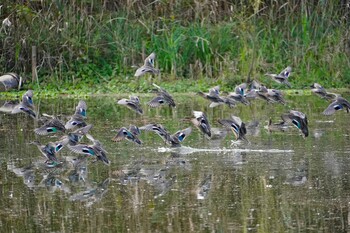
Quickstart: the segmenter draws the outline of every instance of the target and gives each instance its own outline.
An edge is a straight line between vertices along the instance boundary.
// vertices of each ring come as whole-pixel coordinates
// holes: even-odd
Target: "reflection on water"
[[[62,135],[41,136],[35,135],[33,130],[40,126],[33,119],[22,114],[10,115],[12,102],[0,102],[0,160],[3,167],[0,171],[1,209],[0,226],[3,232],[80,232],[84,231],[135,232],[233,232],[240,231],[263,232],[308,231],[341,232],[349,231],[350,161],[350,130],[347,126],[350,116],[343,111],[328,117],[320,115],[328,103],[313,96],[299,97],[288,97],[286,106],[268,104],[258,100],[249,106],[239,105],[232,109],[225,106],[209,108],[207,102],[199,97],[175,96],[177,107],[172,109],[165,106],[158,109],[148,108],[145,103],[153,97],[144,95],[141,99],[144,116],[116,104],[116,97],[102,97],[85,100],[88,106],[86,123],[95,125],[90,131],[94,138],[100,141],[108,153],[109,167],[88,156],[80,156],[63,147],[57,157],[63,163],[50,167],[37,149],[28,143],[36,140],[41,142],[58,141]],[[171,133],[192,126],[192,132],[182,143],[183,147],[171,148],[156,134],[144,131],[139,135],[142,146],[126,140],[116,142],[112,141],[117,129],[131,125],[141,126],[152,123],[163,124]],[[294,127],[285,131],[269,129],[269,119],[278,123],[282,114],[291,109],[296,109],[308,115],[310,135],[305,140]],[[69,120],[79,99],[42,99],[35,101],[40,113],[58,116],[65,121]],[[220,126],[217,120],[227,118],[232,114],[239,116],[247,125],[247,142],[235,143],[233,134]],[[190,121],[193,109],[205,112],[213,130],[213,140],[208,140]],[[81,143],[91,143],[85,137]]]

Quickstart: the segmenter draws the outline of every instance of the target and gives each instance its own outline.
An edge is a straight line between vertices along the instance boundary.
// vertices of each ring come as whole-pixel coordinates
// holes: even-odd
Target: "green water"
[[[98,97],[85,99],[88,106],[88,117],[87,122],[94,125],[91,134],[105,145],[111,165],[107,166],[90,158],[74,167],[71,163],[77,156],[65,148],[58,154],[59,160],[67,160],[62,167],[51,169],[41,166],[42,157],[37,148],[27,143],[36,140],[43,142],[54,141],[59,137],[36,136],[32,130],[39,126],[30,118],[22,114],[12,115],[0,112],[0,232],[288,232],[348,232],[350,228],[350,143],[349,113],[339,112],[327,118],[320,113],[328,106],[327,102],[314,96],[287,96],[288,105],[273,105],[257,100],[249,106],[238,105],[234,110],[222,105],[213,109],[208,107],[209,103],[198,96],[186,96],[174,96],[178,108],[172,109],[165,106],[159,109],[149,109],[145,104],[152,96],[141,97],[145,115],[139,115],[122,106],[116,105],[117,97]],[[127,141],[117,142],[110,141],[115,134],[114,129],[132,124],[140,126],[150,123],[161,123],[171,132],[191,126],[192,109],[206,112],[212,127],[220,127],[216,120],[227,118],[232,114],[239,116],[246,124],[260,122],[257,128],[249,128],[247,137],[250,143],[234,143],[232,132],[222,139],[208,140],[193,126],[193,133],[184,141],[182,150],[171,151],[156,134],[142,132],[140,138],[143,142],[142,147]],[[292,109],[302,111],[308,115],[310,135],[305,140],[294,127],[285,132],[269,132],[264,128],[270,116],[274,122],[280,121],[280,115]],[[58,115],[63,119],[72,114],[79,99],[61,99],[34,99],[41,113]]]

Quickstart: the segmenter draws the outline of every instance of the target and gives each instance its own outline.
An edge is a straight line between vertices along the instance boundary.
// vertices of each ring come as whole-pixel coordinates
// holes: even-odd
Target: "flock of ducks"
[[[30,143],[36,145],[41,153],[46,158],[45,166],[53,167],[61,163],[57,157],[57,153],[66,147],[75,153],[84,155],[95,158],[96,161],[100,161],[107,165],[110,164],[107,153],[102,144],[89,133],[93,126],[86,123],[87,113],[87,106],[84,100],[80,100],[75,109],[74,113],[65,124],[56,117],[44,115],[39,120],[43,125],[33,131],[42,136],[60,133],[65,134],[57,141],[48,143],[44,145],[37,141]],[[231,109],[238,104],[249,105],[253,99],[261,99],[270,103],[275,103],[286,104],[281,91],[276,89],[270,89],[254,80],[250,84],[243,83],[235,87],[234,92],[229,93],[225,96],[221,95],[219,86],[212,87],[208,93],[198,92],[198,95],[210,101],[209,107],[213,108],[220,105],[228,105]],[[142,131],[149,131],[158,135],[165,143],[172,147],[180,147],[182,142],[193,132],[191,127],[186,128],[178,131],[173,134],[169,133],[165,127],[160,124],[152,123],[140,127],[133,125],[129,127],[123,127],[117,130],[117,134],[111,140],[118,142],[123,140],[127,140],[139,145],[143,144],[139,137]],[[295,110],[290,110],[289,112],[281,115],[282,122],[273,123],[269,119],[268,130],[283,130],[291,125],[296,127],[304,138],[309,136],[308,121],[306,114]],[[328,101],[332,101],[322,114],[327,115],[335,114],[336,111],[344,109],[349,113],[350,103],[338,94],[330,93],[325,90],[321,85],[314,83],[311,87],[312,92]],[[232,132],[236,140],[249,142],[246,137],[247,132],[246,125],[238,116],[233,115],[227,119],[219,119],[218,123]],[[153,109],[163,105],[167,105],[172,108],[176,107],[175,101],[171,94],[161,87],[153,83],[156,96],[146,104]],[[13,107],[12,114],[23,112],[34,119],[38,119],[35,109],[33,99],[33,90],[28,90],[22,97],[21,102]],[[194,110],[191,121],[195,127],[199,129],[208,139],[212,138],[211,124],[204,112]],[[148,73],[153,74],[159,74],[159,70],[154,67],[155,53],[153,53],[146,58],[143,66],[137,69],[135,76],[141,76]],[[124,106],[139,114],[143,114],[139,97],[131,95],[129,99],[121,99],[117,101],[117,104]],[[292,70],[289,66],[278,74],[266,74],[278,83],[291,87],[288,79]],[[84,136],[91,142],[88,144],[81,143]]]

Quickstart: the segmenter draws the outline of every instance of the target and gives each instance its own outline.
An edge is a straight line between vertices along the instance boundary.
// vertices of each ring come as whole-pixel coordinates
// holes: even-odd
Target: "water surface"
[[[207,101],[193,95],[175,96],[178,108],[172,109],[165,106],[158,109],[150,109],[145,104],[152,96],[141,97],[145,114],[141,116],[115,103],[117,97],[97,97],[85,99],[88,105],[88,117],[87,122],[94,125],[91,134],[102,142],[108,152],[111,165],[107,166],[90,158],[76,162],[79,157],[65,148],[59,154],[59,159],[66,161],[62,166],[50,169],[45,167],[40,153],[35,146],[27,143],[36,140],[43,142],[56,141],[61,135],[48,137],[35,135],[33,129],[39,126],[34,120],[22,114],[12,115],[0,112],[0,227],[2,232],[282,232],[290,231],[313,232],[348,232],[350,221],[349,201],[350,187],[350,173],[349,114],[339,112],[332,116],[325,117],[320,113],[328,106],[327,102],[314,96],[287,96],[287,106],[266,104],[262,101],[255,101],[249,106],[240,105],[232,109],[222,105],[211,110]],[[115,134],[114,129],[132,124],[141,126],[149,123],[162,123],[171,133],[192,125],[194,132],[184,141],[182,149],[171,150],[156,134],[142,133],[140,139],[144,142],[141,147],[126,141],[115,143],[111,139]],[[250,143],[235,143],[232,132],[223,138],[208,140],[191,124],[192,110],[205,111],[213,127],[219,128],[218,119],[229,118],[231,114],[237,115],[249,125],[259,125],[249,128],[247,137]],[[280,115],[293,109],[306,113],[308,117],[310,134],[305,140],[296,129],[292,128],[285,132],[269,132],[264,128],[270,116],[274,122],[280,121]],[[34,99],[41,113],[56,115],[63,119],[72,114],[79,99]]]

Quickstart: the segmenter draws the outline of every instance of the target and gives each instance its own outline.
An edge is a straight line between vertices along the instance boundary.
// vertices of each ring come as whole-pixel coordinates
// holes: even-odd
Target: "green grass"
[[[27,78],[26,88],[55,91],[63,93],[85,91],[101,93],[116,92],[149,92],[150,81],[148,77],[137,79],[133,77],[136,67],[141,65],[148,54],[155,51],[157,55],[156,65],[161,71],[161,76],[152,78],[158,83],[170,87],[173,91],[182,92],[205,90],[210,86],[220,84],[224,90],[232,90],[235,85],[244,81],[249,76],[276,88],[281,88],[263,75],[268,72],[278,72],[288,65],[293,67],[291,81],[293,88],[304,89],[314,82],[319,82],[327,88],[350,87],[349,49],[346,41],[349,30],[346,19],[346,12],[338,3],[323,1],[313,4],[306,2],[290,1],[285,4],[274,1],[250,1],[231,4],[226,1],[219,1],[215,4],[210,2],[197,5],[192,0],[147,2],[143,1],[132,4],[128,1],[120,1],[120,5],[102,4],[98,1],[72,1],[70,5],[60,1],[47,2],[33,1],[24,5],[21,1],[6,0],[1,10],[1,15],[10,19],[13,25],[0,33],[0,40],[3,45],[0,55],[0,73],[16,72]],[[31,82],[31,46],[37,46],[38,56],[37,66],[38,72],[38,81]]]

